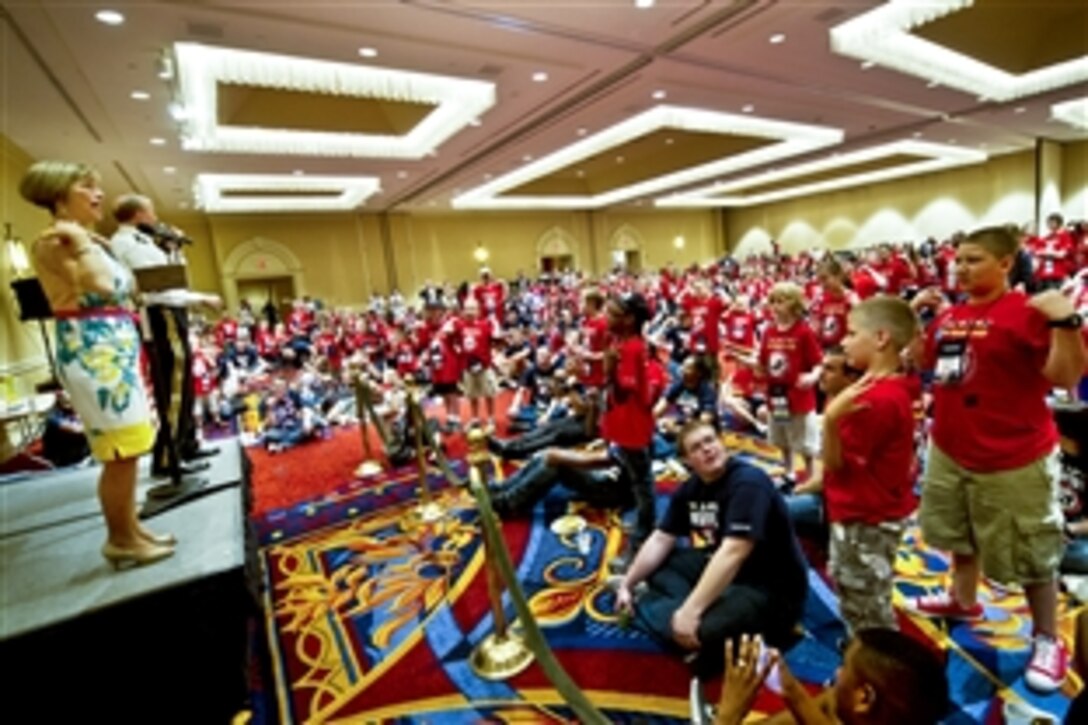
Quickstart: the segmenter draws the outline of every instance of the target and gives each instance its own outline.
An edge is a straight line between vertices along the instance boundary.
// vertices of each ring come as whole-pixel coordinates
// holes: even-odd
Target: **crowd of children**
[[[575,270],[501,282],[484,268],[475,284],[425,285],[415,305],[397,293],[373,299],[364,311],[327,310],[314,300],[298,300],[283,321],[270,306],[259,316],[247,310],[203,329],[194,343],[198,404],[205,424],[234,424],[247,439],[277,451],[323,435],[332,424],[355,420],[353,386],[366,379],[391,425],[404,416],[404,384],[422,384],[443,403],[437,426],[448,436],[461,430],[461,396],[468,397],[472,423],[495,433],[497,391],[512,390],[508,432],[546,427],[576,414],[588,437],[603,438],[636,506],[635,547],[654,529],[652,459],[674,456],[676,434],[692,419],[765,435],[786,454],[782,493],[798,492],[790,510],[812,512],[799,502],[816,500],[817,519],[830,523],[830,567],[850,630],[896,625],[890,601],[895,551],[922,490],[920,519],[927,541],[952,553],[955,565],[952,590],[911,603],[925,615],[970,618],[983,615],[975,594],[979,575],[1025,586],[1037,633],[1026,681],[1037,690],[1054,691],[1064,679],[1068,657],[1055,634],[1056,571],[1062,552],[1062,512],[1058,510],[1057,435],[1048,401],[1076,398],[1086,370],[1082,313],[1088,313],[1088,238],[1055,215],[1038,238],[1000,227],[919,244],[884,245],[858,252],[769,253],[697,266],[639,273],[618,269],[596,281]]]

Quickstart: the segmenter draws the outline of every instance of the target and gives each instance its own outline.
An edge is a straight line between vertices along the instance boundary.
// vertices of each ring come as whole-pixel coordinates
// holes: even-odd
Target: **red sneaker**
[[[984,614],[983,606],[977,602],[968,607],[960,604],[950,593],[946,591],[935,594],[921,596],[908,600],[907,606],[914,611],[928,617],[952,619],[968,621],[976,621],[982,619]]]
[[[1025,683],[1033,690],[1040,693],[1052,693],[1060,688],[1066,677],[1069,661],[1069,653],[1063,641],[1043,634],[1037,634],[1034,638],[1032,655],[1025,673]]]

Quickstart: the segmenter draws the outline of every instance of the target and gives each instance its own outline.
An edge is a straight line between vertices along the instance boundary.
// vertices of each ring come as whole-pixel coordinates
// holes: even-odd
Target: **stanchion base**
[[[435,502],[429,502],[431,503],[421,504],[413,511],[421,522],[430,523],[439,520],[445,515],[445,511],[441,505]]]
[[[380,463],[374,460],[368,460],[361,463],[355,470],[354,474],[356,477],[363,478],[375,476],[384,472],[384,469]]]
[[[493,633],[489,635],[480,642],[470,656],[469,663],[473,671],[481,678],[493,681],[506,680],[520,673],[532,663],[534,656],[521,637],[521,636],[509,630],[504,636],[500,637]]]

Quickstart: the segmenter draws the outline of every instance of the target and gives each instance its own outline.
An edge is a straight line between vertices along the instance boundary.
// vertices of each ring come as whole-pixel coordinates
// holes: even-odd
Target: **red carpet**
[[[331,439],[308,442],[282,453],[272,454],[260,446],[248,449],[253,465],[254,516],[259,517],[273,510],[286,508],[301,502],[322,497],[353,478],[355,470],[364,459],[362,440],[357,425],[334,429]],[[447,456],[452,460],[461,458],[466,450],[463,434],[444,436]],[[503,390],[497,398],[497,424],[501,432],[505,430],[506,420],[505,411],[513,394]],[[375,430],[369,427],[371,449],[382,463],[387,463],[379,454],[383,450]],[[439,408],[434,410],[428,409],[428,415],[437,415],[439,420],[445,420],[445,413]],[[462,401],[461,419],[466,421],[469,411],[467,402]]]

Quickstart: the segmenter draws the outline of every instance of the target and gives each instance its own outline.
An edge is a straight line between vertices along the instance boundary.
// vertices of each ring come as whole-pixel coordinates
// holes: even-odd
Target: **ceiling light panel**
[[[985,161],[988,155],[981,151],[914,140],[903,140],[850,152],[837,154],[814,161],[702,187],[656,200],[655,205],[661,207],[728,207],[749,206],[885,181]]]
[[[173,46],[178,65],[180,91],[187,117],[183,126],[182,143],[185,150],[233,153],[419,159],[434,151],[439,145],[472,122],[495,103],[495,84],[483,81],[195,44],[181,42]],[[435,107],[405,134],[354,133],[225,125],[220,122],[218,103],[220,85],[334,95],[399,103],[429,104]]]
[[[380,180],[376,177],[300,176],[291,174],[277,175],[253,174],[201,174],[196,177],[193,188],[198,206],[211,213],[284,212],[311,211],[315,212],[344,211],[355,209],[380,190]]]
[[[841,142],[844,133],[838,129],[693,108],[661,105],[605,129],[455,197],[452,202],[455,208],[468,209],[597,208],[715,177],[811,151]],[[667,129],[760,139],[768,142],[749,150],[605,191],[575,195],[509,195],[509,191],[643,137]]]
[[[924,3],[904,0],[892,0],[831,29],[831,47],[837,53],[883,66],[972,94],[999,101],[1005,101],[1070,85],[1088,80],[1088,56],[1081,55],[1023,72],[1014,73],[922,37],[912,32],[954,13],[966,11],[976,4],[974,0],[928,0]],[[1025,12],[1036,12],[1025,4]]]

